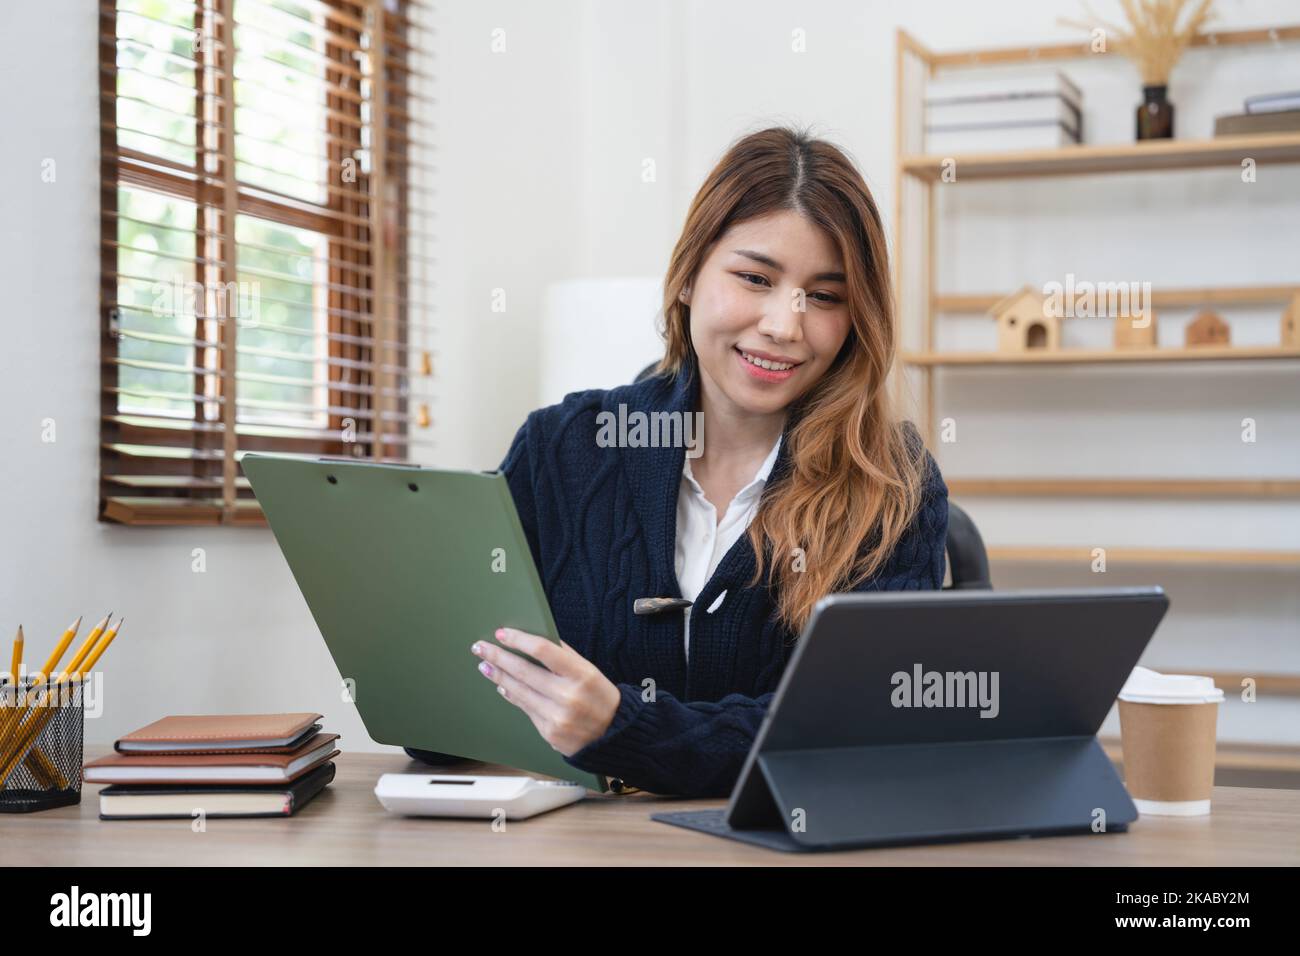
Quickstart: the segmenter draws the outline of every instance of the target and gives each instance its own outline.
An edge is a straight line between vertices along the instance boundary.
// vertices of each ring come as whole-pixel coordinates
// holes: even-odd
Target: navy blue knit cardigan
[[[674,567],[677,499],[686,450],[681,447],[601,447],[597,440],[600,411],[688,412],[698,408],[698,374],[688,362],[676,377],[662,375],[617,388],[570,393],[561,403],[532,412],[517,433],[502,465],[562,638],[619,687],[623,698],[605,734],[566,759],[575,768],[612,777],[654,793],[722,797],[733,787],[797,639],[775,619],[773,599],[766,582],[747,588],[757,563],[747,533],[727,552],[694,603],[689,667],[684,649],[684,619],[680,610],[639,617],[631,612],[635,598],[681,596]],[[929,453],[922,509],[881,571],[854,589],[859,591],[937,589],[943,585],[948,508],[946,487]],[[784,440],[764,493],[770,491],[789,467]],[[712,613],[706,611],[725,590],[727,596]]]

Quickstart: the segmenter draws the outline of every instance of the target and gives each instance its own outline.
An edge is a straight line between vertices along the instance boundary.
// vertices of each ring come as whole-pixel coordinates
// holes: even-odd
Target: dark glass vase
[[[1136,115],[1137,137],[1139,141],[1156,139],[1173,138],[1174,106],[1167,100],[1167,85],[1149,85],[1143,87],[1144,101],[1139,107]]]

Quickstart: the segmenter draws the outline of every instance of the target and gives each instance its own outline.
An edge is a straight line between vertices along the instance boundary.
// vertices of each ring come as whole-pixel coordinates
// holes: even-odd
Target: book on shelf
[[[1030,123],[989,125],[927,130],[927,153],[938,155],[977,153],[1059,148],[1079,144],[1078,132],[1060,123],[1038,122]]]
[[[1235,114],[1217,117],[1215,123],[1215,136],[1227,136],[1295,132],[1300,132],[1300,108],[1288,110]]]
[[[1300,109],[1300,90],[1256,95],[1246,98],[1244,102],[1244,111],[1249,114],[1259,114]]]
[[[974,76],[970,75],[954,76],[928,80],[924,97],[927,104],[934,103],[975,102],[997,99],[1041,98],[1062,97],[1078,108],[1082,108],[1083,95],[1081,89],[1060,71],[1044,70],[1014,77],[990,75]]]
[[[1041,72],[1034,75],[1010,79],[1003,77],[964,77],[935,80],[928,84],[924,103],[925,117],[925,152],[933,154],[1010,151],[1068,146],[1082,142],[1082,93],[1063,73]]]

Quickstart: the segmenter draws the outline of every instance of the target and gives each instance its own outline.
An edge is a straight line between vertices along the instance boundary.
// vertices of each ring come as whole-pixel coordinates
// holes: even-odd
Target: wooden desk
[[[1202,818],[1142,818],[1128,832],[813,854],[779,853],[651,821],[651,811],[722,806],[725,800],[679,800],[640,794],[596,797],[530,820],[508,823],[504,832],[494,832],[488,820],[405,819],[386,813],[372,793],[380,773],[428,770],[400,755],[342,753],[335,782],[294,817],[283,819],[213,819],[204,832],[194,833],[188,820],[99,821],[97,785],[86,785],[81,805],[27,815],[0,814],[0,842],[4,858],[48,865],[429,865],[433,864],[580,865],[1112,865],[1295,865],[1300,862],[1300,791],[1216,787],[1213,814]],[[467,772],[509,772],[477,764]]]

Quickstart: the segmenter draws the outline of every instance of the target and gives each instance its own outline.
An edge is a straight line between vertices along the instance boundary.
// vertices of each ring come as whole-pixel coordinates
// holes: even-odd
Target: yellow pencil
[[[95,646],[96,642],[103,633],[111,617],[111,610],[96,626],[81,645],[67,667],[60,675],[61,677],[70,673],[75,673],[85,658]]]
[[[43,777],[47,787],[61,789],[67,788],[66,780],[46,754],[38,747],[32,749],[25,761],[30,769],[40,781]],[[63,683],[69,672],[77,672],[81,663],[95,645],[110,620],[111,610],[96,626],[83,642],[66,668],[60,674],[57,683]]]
[[[81,666],[77,676],[82,677],[91,670],[117,635],[124,623],[124,616],[117,624],[104,634],[86,661]]]
[[[16,689],[19,679],[19,674],[21,667],[23,657],[24,645],[24,635],[22,625],[20,624],[14,641],[11,661],[10,680],[12,686]]]
[[[83,618],[79,616],[77,620],[66,630],[52,652],[40,674],[44,676],[51,674],[73,639],[81,624]]]
[[[25,762],[39,783],[46,787],[62,789],[66,788],[66,780],[46,754],[37,747],[28,756]],[[10,681],[4,703],[8,705],[18,705],[18,690],[24,650],[24,634],[23,629],[20,624],[14,642],[11,660]]]

